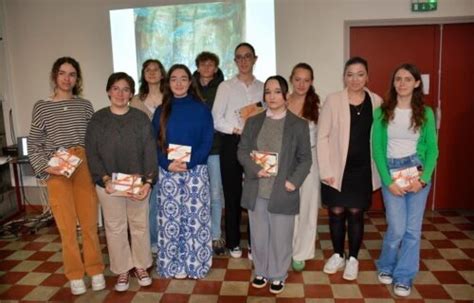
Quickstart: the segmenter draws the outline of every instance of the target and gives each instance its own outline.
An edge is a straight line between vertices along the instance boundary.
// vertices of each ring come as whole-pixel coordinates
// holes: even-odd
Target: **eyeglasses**
[[[236,55],[235,57],[235,61],[241,61],[246,60],[244,61],[249,61],[254,58],[253,54],[249,53],[248,53],[244,55]]]
[[[117,86],[112,86],[111,89],[112,92],[117,93],[121,92],[122,93],[130,93],[131,91],[130,87],[125,87],[121,88]]]

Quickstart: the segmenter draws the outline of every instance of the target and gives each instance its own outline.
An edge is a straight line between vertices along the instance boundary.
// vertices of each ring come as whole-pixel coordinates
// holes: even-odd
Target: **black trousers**
[[[243,169],[237,158],[237,150],[240,139],[240,135],[232,135],[224,134],[222,137],[220,155],[220,162],[222,182],[225,202],[225,224],[226,246],[229,248],[233,248],[240,245],[240,241],[241,237],[240,233],[241,213],[242,210],[240,204],[242,193]],[[250,246],[250,226],[248,231],[249,244]]]

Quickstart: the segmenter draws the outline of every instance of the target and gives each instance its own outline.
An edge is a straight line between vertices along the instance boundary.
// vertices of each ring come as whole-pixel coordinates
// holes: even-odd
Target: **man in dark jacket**
[[[219,152],[221,139],[219,134],[215,132],[213,145],[207,163],[209,172],[210,184],[211,206],[211,231],[213,250],[216,255],[221,255],[225,254],[225,243],[221,235],[221,219],[223,203]],[[224,79],[223,73],[219,68],[219,59],[217,55],[213,53],[205,51],[200,53],[195,60],[197,70],[194,72],[193,77],[199,92],[205,103],[212,109],[218,86]]]

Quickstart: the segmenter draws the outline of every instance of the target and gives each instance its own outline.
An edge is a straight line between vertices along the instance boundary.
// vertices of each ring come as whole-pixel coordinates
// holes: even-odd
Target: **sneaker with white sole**
[[[265,287],[267,284],[267,279],[262,276],[257,275],[253,280],[252,282],[252,286],[259,289]]]
[[[359,263],[357,259],[353,257],[350,257],[348,261],[346,261],[345,269],[343,275],[343,277],[345,280],[352,281],[357,279],[358,273]]]
[[[230,248],[230,253],[231,257],[236,258],[241,258],[242,254],[242,251],[240,247],[238,246],[235,247],[231,249]]]
[[[247,256],[250,261],[253,261],[252,250],[250,246],[248,248],[248,256]]]
[[[92,290],[95,291],[99,291],[105,289],[106,285],[105,279],[103,274],[96,274],[98,275],[93,275],[91,278]]]
[[[85,293],[86,291],[86,287],[83,279],[77,279],[73,280],[70,280],[70,285],[71,293],[74,295],[80,295]]]
[[[284,281],[275,280],[271,283],[269,291],[274,294],[278,294],[282,292],[283,292],[284,288]]]
[[[391,274],[384,272],[380,272],[378,275],[378,279],[380,283],[387,285],[389,285],[393,283],[393,278]]]
[[[323,271],[328,274],[333,274],[337,272],[338,270],[342,269],[345,265],[345,259],[338,254],[339,253],[334,253],[329,260],[325,263]]]
[[[129,272],[124,272],[126,273],[122,273],[118,276],[117,281],[115,285],[115,290],[118,292],[123,292],[128,290],[129,286]]]
[[[406,297],[410,295],[411,291],[411,287],[403,284],[397,283],[394,286],[393,290],[395,294],[396,295],[402,297]]]
[[[142,287],[151,285],[152,284],[152,280],[148,273],[145,269],[140,268],[136,268],[135,271],[135,276],[137,277],[138,283]]]
[[[174,275],[175,280],[176,279],[180,279],[179,280],[185,279],[187,278],[187,274],[184,272],[182,273],[178,273]]]

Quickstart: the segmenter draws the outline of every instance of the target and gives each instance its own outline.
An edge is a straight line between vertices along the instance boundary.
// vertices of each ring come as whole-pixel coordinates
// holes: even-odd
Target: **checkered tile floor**
[[[387,229],[383,213],[379,212],[371,212],[366,217],[366,230],[364,243],[359,256],[360,264],[359,279],[353,283],[342,279],[342,272],[329,276],[322,272],[324,260],[332,254],[327,217],[319,218],[317,253],[315,259],[308,262],[305,271],[301,273],[290,272],[284,293],[273,296],[266,288],[258,290],[251,287],[249,282],[251,278],[251,263],[247,258],[233,259],[226,257],[218,257],[213,260],[213,268],[204,280],[177,280],[159,279],[153,271],[154,282],[150,287],[140,288],[133,277],[129,292],[118,293],[113,290],[115,279],[111,272],[106,271],[107,289],[95,293],[89,289],[87,293],[78,297],[71,296],[67,280],[63,274],[60,239],[56,227],[44,228],[34,235],[30,235],[14,241],[0,240],[0,302],[167,302],[203,302],[207,303],[220,302],[230,303],[239,302],[402,302],[393,295],[391,287],[379,284],[376,276],[374,260],[379,256],[383,232]],[[406,300],[410,302],[474,302],[474,211],[441,211],[426,213],[423,226],[423,237],[421,247],[421,270],[416,279],[412,294]],[[104,257],[108,262],[108,257],[104,232],[100,231]]]

